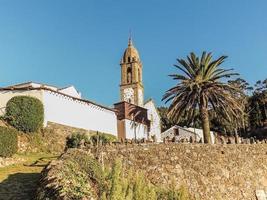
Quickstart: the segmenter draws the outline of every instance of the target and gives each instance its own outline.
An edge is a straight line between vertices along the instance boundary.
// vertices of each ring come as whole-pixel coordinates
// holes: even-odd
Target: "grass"
[[[18,199],[19,200],[29,200],[34,199],[36,188],[37,190],[38,182],[40,177],[40,173],[44,167],[52,160],[57,158],[57,156],[51,154],[39,153],[33,154],[16,154],[15,157],[25,160],[20,163],[8,166],[0,169],[0,200]]]

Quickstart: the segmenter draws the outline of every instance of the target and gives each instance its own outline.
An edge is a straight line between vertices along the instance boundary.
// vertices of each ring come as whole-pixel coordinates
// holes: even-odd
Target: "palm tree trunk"
[[[203,98],[202,101],[200,103],[200,112],[201,116],[202,124],[203,131],[204,143],[209,143],[210,145],[211,141],[210,130],[209,120],[209,116],[208,111],[207,104]]]

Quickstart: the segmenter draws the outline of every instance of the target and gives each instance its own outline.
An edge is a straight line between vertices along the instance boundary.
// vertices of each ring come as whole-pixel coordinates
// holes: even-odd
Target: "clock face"
[[[130,103],[134,103],[134,90],[131,88],[127,88],[123,90],[123,100]]]

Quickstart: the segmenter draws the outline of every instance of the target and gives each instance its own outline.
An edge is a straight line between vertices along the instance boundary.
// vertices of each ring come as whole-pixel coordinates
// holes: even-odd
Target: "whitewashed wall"
[[[125,124],[126,138],[127,139],[135,139],[135,131],[133,121],[126,119],[124,119]],[[147,126],[143,124],[139,123],[137,123],[136,130],[136,138],[139,139],[143,139],[143,138],[147,139]]]
[[[196,141],[198,142],[201,138],[200,136],[191,131],[189,131],[185,128],[180,127],[176,125],[172,127],[162,133],[162,138],[166,138],[173,139],[171,138],[175,137],[175,129],[179,129],[179,131],[178,140],[187,139],[189,141],[190,141],[190,137],[191,137]]]
[[[117,118],[115,112],[99,107],[93,104],[87,104],[87,103],[72,99],[54,92],[48,91],[45,90],[43,96],[43,100],[45,111],[45,120],[48,121],[66,125],[85,129],[89,130],[98,131],[111,134],[117,137]]]
[[[195,133],[201,138],[202,138],[203,143],[204,142],[204,138],[203,131],[204,130],[200,129],[189,127],[190,128],[185,128]],[[215,136],[212,130],[211,132],[210,130],[211,142],[213,145],[215,142]]]
[[[148,110],[148,119],[151,121],[150,128],[149,136],[155,136],[156,140],[156,142],[160,142],[162,141],[161,136],[161,122],[160,117],[157,111],[157,109],[153,101],[151,100],[146,103],[145,103],[144,107]]]
[[[186,128],[188,127],[181,127],[176,125],[161,133],[161,135],[162,139],[168,137],[171,139],[172,138],[175,136],[175,130],[173,130],[179,128],[179,134],[178,138],[181,139],[185,139],[186,137],[189,141],[190,137],[191,137],[197,141],[198,143],[200,140],[201,139],[204,144],[204,140],[203,131],[202,129],[191,128],[193,127]],[[215,136],[213,132],[211,131],[210,130],[211,138],[211,143],[214,144],[215,142]]]
[[[45,117],[44,122],[44,126],[46,126],[48,121],[65,125],[80,128],[107,133],[117,136],[117,118],[115,112],[97,106],[93,104],[89,104],[76,100],[75,102],[73,99],[57,93],[45,90],[26,90],[24,91],[15,90],[11,91],[0,91],[0,115],[4,115],[5,111],[6,104],[12,97],[17,96],[25,95],[37,98],[43,102],[44,108],[44,113]]]

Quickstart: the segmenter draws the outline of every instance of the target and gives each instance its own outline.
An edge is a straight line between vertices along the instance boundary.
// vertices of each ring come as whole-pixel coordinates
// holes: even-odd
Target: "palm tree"
[[[227,83],[221,81],[229,78],[233,75],[238,75],[237,73],[233,73],[231,68],[227,70],[220,68],[220,66],[228,56],[222,56],[215,60],[212,60],[212,54],[210,53],[203,52],[201,58],[197,57],[193,52],[187,58],[187,60],[181,59],[177,59],[178,65],[173,65],[180,70],[184,74],[173,74],[169,76],[178,81],[176,85],[168,90],[167,90],[162,99],[166,103],[171,101],[168,114],[170,118],[178,122],[185,113],[188,120],[195,116],[195,112],[199,110],[201,118],[204,138],[204,143],[211,143],[209,117],[209,110],[212,109],[230,121],[234,118],[237,119],[242,111],[239,106],[236,97],[243,94],[242,93],[239,88],[233,86]]]

